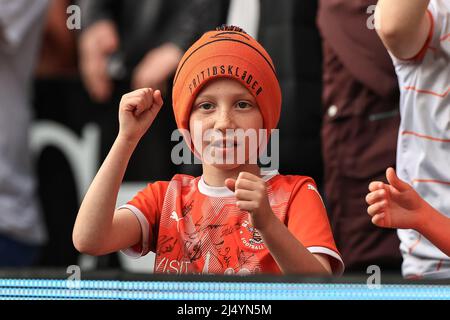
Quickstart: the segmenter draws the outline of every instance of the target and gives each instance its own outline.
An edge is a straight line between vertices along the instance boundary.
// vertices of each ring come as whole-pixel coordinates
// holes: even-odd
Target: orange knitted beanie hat
[[[237,80],[246,87],[255,98],[257,102],[264,121],[264,128],[269,131],[276,128],[279,120],[281,108],[281,91],[272,60],[266,51],[257,41],[237,27],[223,26],[214,31],[207,32],[197,41],[192,45],[184,55],[179,64],[175,75],[173,87],[173,107],[178,128],[189,130],[189,120],[193,102],[203,86],[210,80],[221,77],[225,77]]]

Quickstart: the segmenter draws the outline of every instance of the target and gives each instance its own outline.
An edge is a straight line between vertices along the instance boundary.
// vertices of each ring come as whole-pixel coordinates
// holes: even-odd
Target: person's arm
[[[132,80],[131,84],[133,88],[138,88],[150,86],[160,89],[164,89],[166,83],[170,76],[175,72],[179,62],[185,52],[197,38],[207,31],[214,29],[219,25],[225,23],[226,14],[228,7],[228,0],[192,0],[188,2],[182,1],[175,1],[169,4],[169,11],[173,12],[170,16],[162,32],[163,43],[159,46],[150,50],[139,63],[133,71]]]
[[[436,210],[422,198],[410,185],[398,178],[394,170],[390,167],[386,173],[389,184],[377,181],[373,182],[369,185],[369,189],[370,193],[366,196],[366,201],[369,205],[368,212],[371,217],[374,224],[381,227],[405,229],[414,229],[420,233],[433,243],[437,247],[446,254],[450,256],[450,219]]]
[[[273,217],[265,223],[266,227],[257,228],[261,235],[272,256],[273,257],[284,274],[302,274],[325,275],[331,275],[332,273],[330,263],[326,255],[321,254],[311,253],[302,243],[298,241],[284,224],[272,214]]]
[[[300,274],[331,275],[331,267],[328,258],[321,254],[312,254],[302,243],[298,241],[285,225],[276,217],[271,208],[269,203],[265,181],[251,173],[241,172],[236,180],[228,178],[225,182],[227,187],[234,191],[237,199],[237,205],[240,209],[250,212],[250,214],[253,226],[259,231],[264,242],[280,269],[285,274]]]
[[[81,0],[79,3],[82,14],[82,27],[78,42],[79,42],[79,57],[80,73],[86,89],[93,100],[100,103],[104,103],[111,97],[113,89],[113,83],[108,71],[108,61],[111,55],[118,50],[120,43],[120,39],[116,24],[115,14],[120,11],[121,1],[107,0],[98,0],[94,1],[88,0]]]
[[[138,220],[134,214],[127,209],[115,210],[116,200],[128,162],[139,140],[148,129],[155,118],[163,103],[160,90],[155,92],[151,89],[140,89],[124,95],[120,103],[119,112],[120,129],[116,140],[88,190],[80,207],[73,231],[73,243],[78,251],[92,255],[102,255],[130,247],[140,242],[141,238],[141,228]]]
[[[437,247],[443,252],[450,257],[450,219],[439,212],[429,205],[428,205],[427,209],[423,215],[423,223],[418,225],[416,228],[417,231],[423,235],[429,240]]]
[[[430,0],[379,0],[376,11],[377,27],[377,31],[387,49],[398,59],[408,59],[412,58],[418,54],[425,44],[429,34],[432,22],[428,15],[427,10]]]
[[[149,51],[136,67],[133,71],[131,83],[132,88],[136,89],[149,86],[163,90],[165,89],[167,80],[168,80],[170,75],[174,73],[184,53],[180,48],[171,42],[167,42],[156,48]]]
[[[84,30],[79,38],[79,55],[80,73],[86,89],[93,100],[97,102],[105,102],[110,98],[113,88],[113,84],[107,70],[108,60],[111,54],[115,52],[119,46],[120,39],[114,22],[110,20],[99,20]]]

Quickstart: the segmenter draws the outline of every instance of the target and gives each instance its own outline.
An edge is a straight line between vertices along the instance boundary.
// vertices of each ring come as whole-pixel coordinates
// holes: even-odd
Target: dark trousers
[[[17,241],[6,236],[0,234],[0,267],[28,267],[32,266],[35,262],[38,255],[40,251],[40,247],[35,245],[31,245],[21,242]]]

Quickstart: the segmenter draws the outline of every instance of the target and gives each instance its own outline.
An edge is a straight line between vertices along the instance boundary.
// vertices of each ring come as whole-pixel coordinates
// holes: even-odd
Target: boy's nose
[[[227,129],[235,129],[235,123],[233,117],[233,116],[230,111],[226,110],[219,112],[215,122],[214,129],[219,130],[223,132]]]

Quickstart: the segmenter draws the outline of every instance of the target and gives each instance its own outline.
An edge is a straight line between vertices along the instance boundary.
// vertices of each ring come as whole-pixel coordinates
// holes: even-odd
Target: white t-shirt
[[[401,120],[397,150],[397,168],[398,174],[401,179],[410,183],[419,194],[436,209],[450,218],[450,0],[432,0],[428,9],[433,22],[429,41],[418,59],[403,61],[393,58],[400,85],[401,95],[400,108]],[[433,245],[419,233],[413,230],[399,230],[398,234],[401,241],[400,247],[404,260],[402,268],[402,272],[405,277],[435,277],[450,271],[450,258]]]

